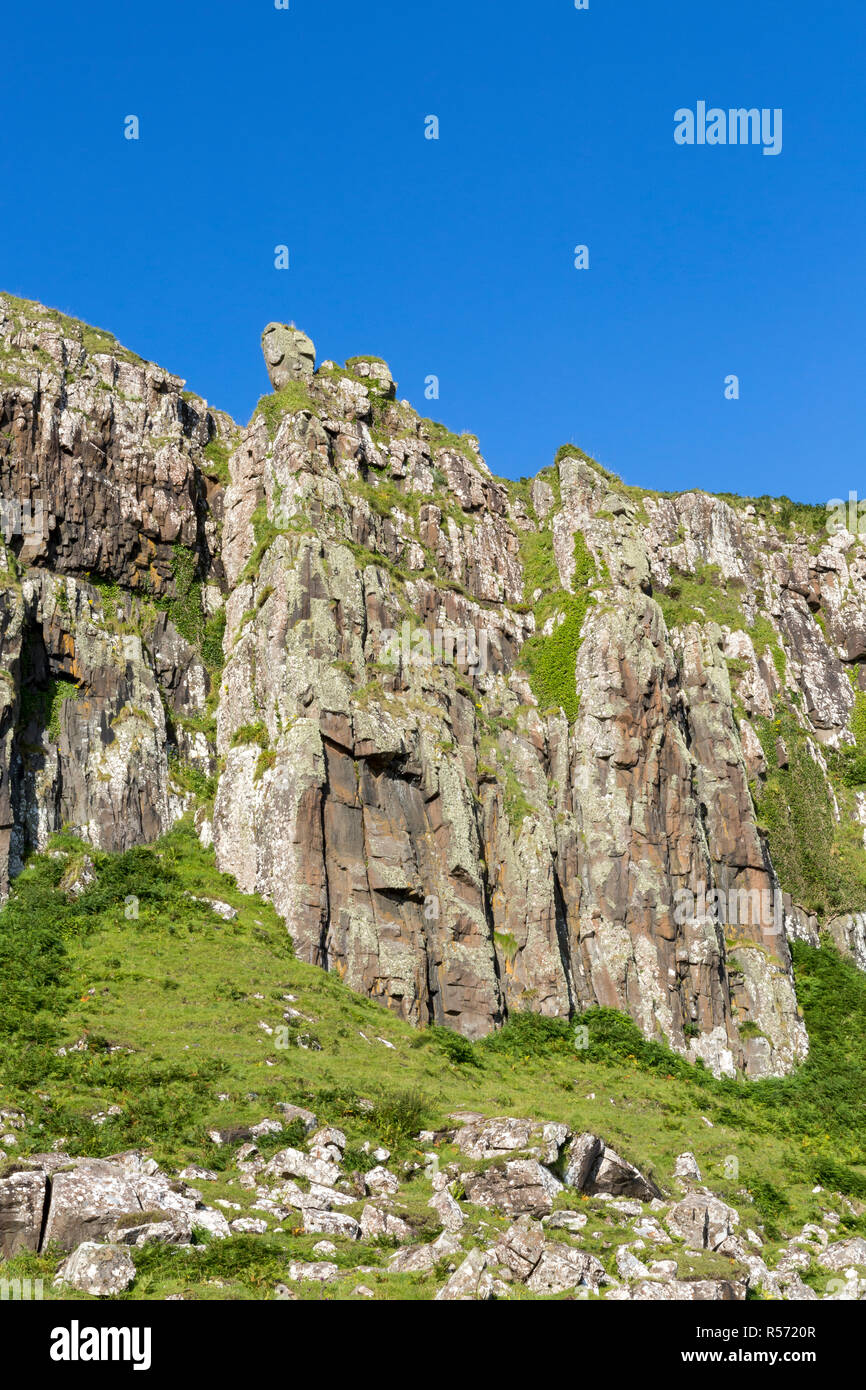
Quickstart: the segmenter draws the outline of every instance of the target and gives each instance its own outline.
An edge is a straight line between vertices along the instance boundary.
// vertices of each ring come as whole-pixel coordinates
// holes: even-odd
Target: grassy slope
[[[590,1048],[575,1050],[571,1025],[559,1020],[519,1019],[503,1032],[476,1046],[436,1029],[418,1034],[375,1003],[352,993],[335,977],[296,961],[276,913],[259,898],[243,896],[183,824],[153,849],[95,858],[98,882],[73,901],[56,885],[83,852],[76,842],[57,836],[54,854],[34,857],[0,916],[0,960],[5,986],[0,1005],[0,1105],[18,1104],[29,1118],[15,1154],[43,1150],[60,1138],[71,1153],[106,1154],[141,1145],[170,1168],[194,1161],[221,1170],[220,1184],[203,1184],[206,1200],[222,1197],[248,1207],[256,1199],[238,1185],[229,1148],[212,1145],[206,1130],[275,1115],[275,1101],[302,1103],[343,1127],[356,1151],[364,1139],[385,1141],[396,1161],[420,1157],[411,1137],[458,1107],[565,1121],[576,1129],[592,1129],[669,1189],[675,1155],[689,1148],[698,1158],[705,1181],[740,1210],[745,1222],[779,1238],[822,1213],[813,1183],[866,1197],[866,1102],[859,1087],[866,1051],[859,1023],[866,1011],[866,979],[831,952],[796,948],[800,992],[813,1040],[813,1057],[797,1078],[757,1084],[719,1082],[642,1037],[626,1018],[603,1009],[589,1013]],[[131,1295],[145,1298],[182,1290],[196,1297],[269,1297],[291,1258],[308,1257],[317,1238],[288,1230],[267,1236],[234,1238],[196,1254],[154,1248],[135,1254],[140,1273]],[[381,1297],[430,1297],[435,1277],[363,1275]],[[429,1182],[421,1172],[403,1187],[401,1201],[433,1233]],[[603,1254],[627,1237],[592,1203],[589,1233]],[[375,1245],[341,1249],[340,1261],[383,1266],[389,1250]],[[216,896],[238,907],[238,920],[227,924],[190,894]],[[7,1273],[53,1274],[55,1258],[13,1260]],[[308,1018],[291,1022],[288,1047],[277,1047],[283,1020],[286,993]],[[349,1296],[360,1276],[351,1275],[334,1287],[307,1289],[309,1297]],[[119,1104],[122,1114],[100,1125],[88,1117]],[[139,918],[126,918],[125,899],[133,893],[139,898]],[[56,1047],[85,1038],[88,1048],[58,1056]],[[739,1163],[738,1181],[725,1174],[732,1155]]]

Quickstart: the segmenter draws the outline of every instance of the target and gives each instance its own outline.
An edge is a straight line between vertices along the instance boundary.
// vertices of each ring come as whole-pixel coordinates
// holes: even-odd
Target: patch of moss
[[[272,767],[276,760],[276,754],[274,750],[269,748],[263,748],[259,754],[254,772],[253,782],[258,782],[263,776],[266,770]]]
[[[563,616],[549,635],[537,633],[523,645],[520,662],[526,670],[540,709],[562,709],[570,724],[576,720],[579,709],[579,694],[576,688],[575,669],[583,625],[591,599],[590,587],[596,579],[596,567],[582,533],[576,533],[574,544],[575,568],[570,594],[560,588],[549,530],[538,533],[528,533],[522,540],[528,568],[528,588],[535,582],[531,592],[541,587],[547,589],[535,606],[536,622],[540,627],[552,612],[561,611]]]
[[[693,622],[705,623],[711,621],[736,630],[745,629],[746,624],[739,596],[741,585],[733,580],[725,581],[716,565],[701,565],[691,574],[672,568],[671,581],[666,589],[655,594],[669,629]]]
[[[232,736],[231,746],[234,747],[252,743],[257,743],[266,748],[269,743],[269,737],[267,729],[262,721],[240,726]]]
[[[863,852],[862,828],[846,818],[836,823],[831,795],[823,770],[810,753],[806,736],[791,714],[785,713],[774,719],[758,719],[756,728],[768,768],[765,784],[754,792],[759,826],[766,834],[782,888],[791,894],[795,901],[823,919],[866,907],[866,856]],[[788,767],[779,767],[776,746],[782,737],[788,753]]]
[[[769,650],[780,681],[784,682],[786,673],[786,658],[775,629],[770,620],[763,615],[758,615],[752,625],[748,629],[757,656],[761,657]]]
[[[172,567],[175,595],[172,599],[158,601],[156,606],[166,610],[170,619],[182,637],[199,651],[204,636],[205,620],[202,599],[202,586],[197,577],[199,560],[197,553],[178,544],[173,547]]]
[[[285,417],[304,411],[314,414],[317,408],[312,396],[305,386],[299,381],[290,381],[285,387],[268,395],[261,397],[254,412],[263,416],[271,439],[275,438]]]
[[[431,419],[424,419],[420,422],[426,427],[426,432],[432,454],[446,448],[464,455],[470,463],[477,465],[478,457],[471,443],[467,433],[457,435],[442,424]]]
[[[255,509],[251,518],[254,536],[254,547],[240,577],[239,583],[257,575],[264,555],[278,535],[285,534],[268,516],[266,500],[262,500]]]
[[[225,442],[215,436],[204,448],[203,453],[211,467],[212,474],[224,485],[228,485],[230,478],[228,463],[231,454],[231,450]]]
[[[216,790],[216,779],[209,776],[180,757],[175,755],[169,758],[169,769],[175,783],[184,790],[190,792],[201,801],[208,803],[213,801]]]
[[[223,641],[226,624],[226,611],[224,605],[205,622],[201,643],[201,653],[203,661],[213,675],[218,675],[224,663]]]

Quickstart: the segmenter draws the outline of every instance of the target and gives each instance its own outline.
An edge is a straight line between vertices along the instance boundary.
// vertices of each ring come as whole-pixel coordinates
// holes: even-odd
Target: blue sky
[[[571,0],[292,0],[286,12],[263,0],[71,6],[51,1],[5,14],[0,286],[109,328],[127,345],[186,377],[189,385],[244,423],[268,385],[258,341],[266,321],[292,319],[312,335],[322,358],[373,352],[389,360],[403,397],[452,428],[475,431],[494,473],[532,475],[571,440],[638,485],[782,494],[809,501],[866,489],[864,474],[864,126],[861,59],[866,47],[866,6],[847,0],[828,6],[797,0],[730,0],[724,5],[595,0],[578,12]],[[784,148],[776,158],[755,147],[676,146],[673,112],[701,101],[721,107],[782,108]],[[290,270],[273,268],[277,244],[290,246]],[[139,142],[122,137],[129,113],[140,118]],[[589,246],[589,270],[573,268],[575,245]],[[728,374],[740,377],[740,400],[723,397]],[[441,399],[424,401],[424,382],[435,373]],[[424,140],[424,120],[440,119],[440,140]]]

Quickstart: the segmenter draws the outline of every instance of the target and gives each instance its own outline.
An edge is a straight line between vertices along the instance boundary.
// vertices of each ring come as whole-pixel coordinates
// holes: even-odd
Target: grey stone
[[[365,1240],[383,1236],[403,1241],[412,1239],[412,1228],[403,1220],[368,1203],[363,1208],[360,1219],[360,1238]]]
[[[293,326],[273,322],[267,325],[262,335],[262,349],[269,377],[274,390],[280,390],[291,381],[312,375],[315,369],[316,352],[312,340],[305,334]]]
[[[44,1171],[25,1168],[0,1179],[0,1257],[9,1258],[24,1251],[38,1251],[47,1189],[46,1177]]]
[[[585,1190],[604,1153],[604,1143],[596,1134],[584,1133],[573,1137],[566,1150],[563,1177],[565,1185],[581,1191]]]
[[[357,1240],[360,1235],[360,1225],[356,1219],[346,1214],[305,1208],[303,1212],[304,1231],[331,1236],[342,1236],[352,1240]]]
[[[528,1214],[539,1218],[552,1210],[553,1200],[563,1186],[545,1167],[533,1159],[511,1161],[482,1170],[461,1175],[467,1202],[513,1215]]]
[[[459,1235],[453,1232],[444,1231],[437,1239],[427,1244],[420,1244],[405,1248],[399,1251],[390,1259],[388,1267],[394,1272],[403,1273],[416,1273],[431,1270],[439,1261],[451,1259],[462,1249]]]
[[[690,1152],[685,1152],[677,1157],[674,1168],[674,1177],[683,1178],[700,1182],[701,1178],[700,1170],[695,1156]]]
[[[607,1277],[603,1266],[597,1257],[560,1242],[548,1242],[545,1246],[540,1261],[526,1281],[528,1289],[538,1294],[553,1295],[582,1284],[596,1293]]]
[[[817,1262],[824,1268],[836,1271],[842,1271],[853,1266],[866,1266],[866,1239],[856,1236],[829,1245],[815,1257]]]
[[[55,1285],[67,1285],[95,1296],[111,1296],[124,1292],[135,1280],[135,1265],[127,1249],[112,1245],[84,1241],[62,1264],[55,1279]]]
[[[311,1282],[328,1283],[332,1282],[340,1276],[340,1267],[333,1263],[325,1261],[315,1262],[306,1262],[294,1261],[289,1264],[287,1276],[291,1282]]]
[[[44,1236],[44,1244],[55,1243],[62,1249],[73,1250],[84,1242],[101,1242],[116,1225],[120,1216],[140,1216],[142,1207],[132,1181],[119,1165],[100,1160],[83,1160],[71,1171],[56,1171],[52,1178],[51,1196]],[[150,1205],[153,1209],[162,1204],[155,1202]]]
[[[739,1213],[711,1194],[695,1193],[673,1206],[667,1214],[666,1223],[670,1232],[691,1248],[697,1250],[707,1249],[715,1251],[735,1234],[735,1229],[739,1222]]]
[[[727,1280],[699,1280],[651,1279],[609,1291],[606,1295],[607,1300],[640,1301],[745,1301],[747,1288],[746,1283]]]
[[[493,1295],[492,1281],[489,1275],[485,1276],[489,1257],[481,1250],[476,1248],[469,1253],[454,1273],[435,1296],[435,1301],[452,1301],[489,1300]]]
[[[464,1224],[466,1218],[459,1205],[446,1188],[434,1194],[427,1204],[437,1213],[444,1229],[454,1231],[460,1230]]]

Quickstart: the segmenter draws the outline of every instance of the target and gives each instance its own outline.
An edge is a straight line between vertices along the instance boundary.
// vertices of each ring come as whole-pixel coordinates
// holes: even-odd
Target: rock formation
[[[101,332],[31,303],[0,294],[0,504],[3,508],[0,766],[0,878],[5,886],[27,850],[67,823],[96,845],[114,849],[153,839],[191,807],[223,870],[274,901],[300,954],[418,1024],[435,1021],[478,1038],[518,1009],[565,1016],[596,1002],[630,1012],[641,1028],[722,1074],[782,1075],[808,1050],[794,989],[788,938],[831,939],[863,965],[866,898],[866,547],[849,531],[828,532],[817,509],[689,492],[669,497],[629,487],[570,445],[531,482],[494,478],[473,435],[455,436],[398,400],[388,366],[374,357],[316,366],[314,344],[296,329],[269,324],[262,343],[274,395],[264,396],[245,430]]]
[[[270,381],[275,391],[282,389],[290,382],[313,374],[315,367],[315,346],[310,338],[292,325],[270,323],[264,330],[262,336],[262,348]]]
[[[234,1191],[259,1215],[229,1219],[186,1182],[215,1183],[219,1173],[197,1168],[173,1177],[142,1151],[127,1151],[106,1159],[76,1158],[57,1152],[32,1154],[0,1174],[0,1262],[24,1252],[66,1251],[53,1283],[93,1295],[117,1297],[136,1281],[135,1255],[148,1246],[192,1248],[194,1240],[283,1233],[285,1227],[342,1241],[342,1261],[287,1259],[284,1276],[290,1285],[336,1284],[349,1275],[348,1293],[359,1273],[374,1273],[378,1287],[392,1275],[441,1276],[435,1301],[510,1299],[520,1285],[543,1299],[561,1294],[627,1301],[741,1301],[749,1295],[783,1301],[817,1301],[819,1296],[801,1276],[816,1259],[819,1269],[843,1276],[827,1281],[824,1299],[862,1301],[866,1239],[830,1239],[840,1217],[828,1211],[772,1251],[735,1209],[692,1177],[674,1179],[675,1191],[666,1194],[592,1132],[575,1135],[566,1124],[497,1116],[415,1138],[430,1162],[441,1144],[451,1142],[476,1165],[464,1172],[458,1160],[437,1168],[429,1201],[435,1240],[406,1187],[419,1165],[397,1163],[385,1149],[382,1163],[362,1174],[349,1172],[346,1134],[328,1126],[304,1139],[308,1152],[286,1146],[268,1159],[250,1142],[228,1155]],[[365,1263],[364,1246],[385,1237],[396,1247],[382,1267]],[[576,1151],[596,1155],[590,1168],[567,1162]],[[314,1256],[337,1254],[333,1239],[316,1242]],[[265,1119],[254,1130],[281,1134],[283,1122]],[[615,1275],[601,1258],[614,1242]],[[273,1290],[277,1298],[298,1297],[283,1283]],[[494,1228],[477,1211],[511,1221]],[[242,1203],[215,1198],[220,1208],[243,1210]],[[710,1260],[715,1273],[709,1276],[697,1262]],[[342,1209],[362,1206],[359,1220]]]

